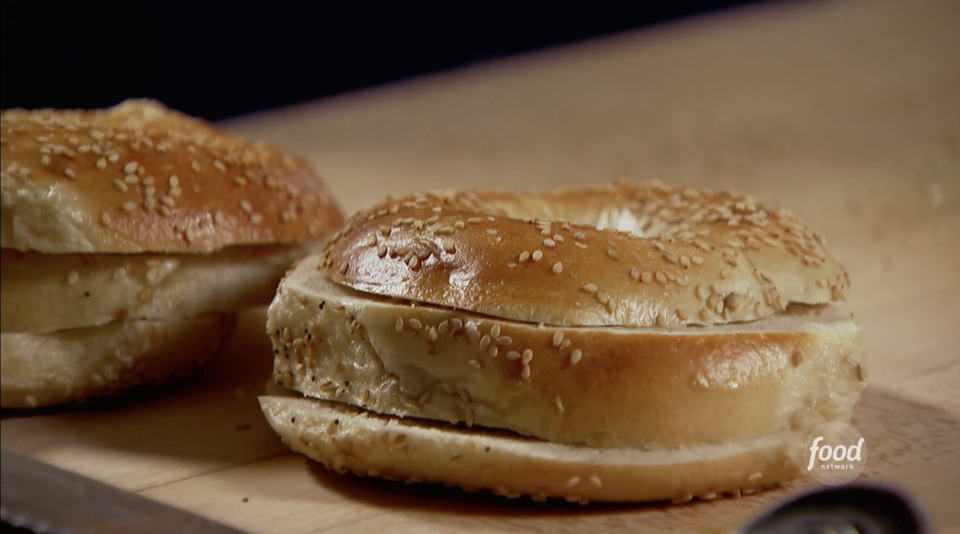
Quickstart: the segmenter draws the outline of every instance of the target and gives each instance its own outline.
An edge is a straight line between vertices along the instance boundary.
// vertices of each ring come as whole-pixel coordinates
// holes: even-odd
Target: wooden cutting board
[[[543,52],[236,120],[224,126],[243,135],[271,140],[313,158],[347,211],[414,189],[483,186],[512,189],[593,183],[623,177],[738,190],[797,213],[828,238],[830,249],[848,266],[853,278],[852,304],[865,333],[871,378],[853,420],[871,449],[865,479],[891,482],[912,492],[929,510],[940,532],[960,532],[960,335],[960,3],[947,0],[799,3],[766,5]],[[652,531],[729,532],[767,507],[817,483],[806,479],[754,496],[672,506],[536,504],[433,486],[413,486],[334,475],[287,451],[263,421],[255,400],[270,376],[271,354],[264,333],[264,309],[244,314],[236,335],[209,373],[153,396],[104,405],[6,415],[2,422],[2,446],[254,532],[524,532],[575,533]]]

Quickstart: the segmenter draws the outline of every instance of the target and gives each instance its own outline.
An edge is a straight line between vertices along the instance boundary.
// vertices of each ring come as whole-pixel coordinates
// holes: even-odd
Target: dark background
[[[107,107],[129,97],[153,97],[177,109],[212,120],[326,96],[489,59],[614,32],[661,23],[696,14],[757,2],[745,0],[705,0],[594,2],[516,2],[493,0],[485,2],[243,1],[186,2],[182,1],[87,2],[49,3],[30,0],[1,1],[0,108],[17,107]]]

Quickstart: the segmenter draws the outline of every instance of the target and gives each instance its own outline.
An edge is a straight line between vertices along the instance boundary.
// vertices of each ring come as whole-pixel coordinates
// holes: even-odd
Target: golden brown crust
[[[694,498],[708,500],[724,497],[738,497],[795,477],[799,471],[798,454],[805,447],[803,434],[786,431],[729,444],[648,451],[633,449],[595,449],[555,444],[505,433],[380,415],[340,403],[276,396],[263,396],[259,402],[270,424],[290,448],[340,472],[413,482],[445,482],[471,491],[485,489],[510,498],[528,495],[537,502],[552,497],[585,504],[589,501],[623,502],[668,500],[683,503]]]
[[[157,252],[208,252],[236,244],[295,243],[321,237],[342,224],[341,216],[328,191],[308,161],[265,143],[250,143],[150,101],[128,101],[107,110],[85,111],[39,110],[4,110],[0,124],[2,204],[0,239],[1,247],[52,253],[99,252],[122,253]]]
[[[419,194],[385,202],[355,215],[328,243],[322,271],[334,280],[358,290],[457,308],[512,320],[568,326],[587,325],[674,326],[720,324],[768,317],[792,303],[821,304],[843,299],[848,282],[845,271],[824,248],[822,239],[789,212],[766,209],[751,197],[661,185],[622,183],[599,188],[567,189],[544,193],[463,192],[446,194]]]
[[[47,334],[9,333],[0,334],[0,369],[0,399],[4,408],[32,408],[119,394],[135,387],[158,385],[193,372],[216,353],[232,331],[236,317],[231,314],[211,314],[191,318],[168,321],[137,320],[115,322],[105,326],[64,330]]]
[[[649,450],[743,440],[787,429],[802,431],[827,421],[847,420],[864,384],[858,371],[863,362],[860,329],[831,306],[795,307],[776,316],[750,323],[681,328],[546,327],[360,293],[330,281],[317,268],[319,256],[305,258],[286,275],[269,310],[267,328],[275,350],[275,380],[309,396],[354,404],[380,413],[507,429],[553,442],[601,448],[631,447]]]

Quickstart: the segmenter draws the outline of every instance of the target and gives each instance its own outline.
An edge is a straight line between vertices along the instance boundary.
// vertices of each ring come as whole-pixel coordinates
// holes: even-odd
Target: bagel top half
[[[503,319],[562,326],[590,326],[671,327],[719,324],[757,320],[784,310],[790,303],[823,304],[845,299],[849,276],[824,246],[824,240],[788,211],[768,209],[749,196],[652,183],[623,183],[589,189],[563,189],[541,193],[468,192],[414,195],[388,201],[356,214],[326,245],[322,271],[334,281],[360,291],[470,311]]]
[[[279,148],[263,143],[246,141],[149,100],[130,100],[105,110],[5,110],[0,117],[0,196],[0,248],[45,253],[210,253],[230,246],[295,244],[318,239],[342,224],[342,217],[329,192],[309,162]]]

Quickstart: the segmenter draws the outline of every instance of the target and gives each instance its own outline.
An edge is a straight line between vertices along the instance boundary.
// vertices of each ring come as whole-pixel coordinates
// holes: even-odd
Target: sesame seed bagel
[[[243,307],[268,304],[291,262],[320,249],[326,236],[343,223],[342,215],[309,162],[279,148],[241,139],[149,100],[129,100],[106,110],[8,110],[0,113],[0,273],[0,330],[3,336],[3,406],[27,407],[79,400],[100,394],[112,395],[141,382],[155,384],[195,369],[215,351]],[[119,357],[124,362],[147,361],[150,380],[115,369],[116,380],[105,379],[101,368],[112,368]],[[138,335],[157,337],[157,342],[139,346]]]
[[[388,201],[356,214],[327,244],[322,271],[334,281],[362,291],[467,310],[504,319],[567,326],[650,326],[673,327],[749,321],[771,316],[791,303],[822,304],[844,299],[848,281],[842,266],[824,249],[824,241],[787,210],[770,211],[748,196],[665,185],[622,183],[603,187],[514,194],[492,191],[422,194]]]
[[[740,442],[649,451],[638,449],[596,449],[551,443],[487,429],[452,427],[421,420],[387,417],[341,403],[265,395],[258,400],[270,424],[290,448],[339,472],[413,482],[442,482],[471,491],[485,489],[509,498],[527,495],[538,502],[555,497],[578,503],[670,500],[674,502],[742,496],[795,477],[805,436],[787,430]]]
[[[787,480],[799,472],[799,443],[816,425],[850,419],[866,378],[861,331],[841,305],[849,280],[843,268],[825,249],[823,240],[787,211],[771,211],[749,197],[653,184],[621,183],[604,187],[513,195],[491,191],[420,194],[389,201],[354,215],[327,243],[323,253],[303,259],[286,274],[268,311],[267,331],[275,351],[274,380],[305,397],[261,400],[267,419],[290,446],[336,470],[489,489],[501,494],[606,501],[683,500],[757,488]]]
[[[556,443],[597,448],[634,448],[650,450],[734,442],[784,430],[803,431],[828,421],[848,421],[864,382],[861,330],[838,307],[796,305],[775,316],[749,323],[683,328],[559,327],[520,322],[361,293],[331,281],[316,268],[322,260],[315,255],[302,260],[284,279],[269,310],[267,327],[275,352],[274,379],[310,397],[349,403],[382,414],[438,420],[456,424],[504,429]]]
[[[0,115],[1,199],[0,247],[49,253],[73,253],[210,252],[230,245],[297,243],[319,238],[343,222],[324,184],[319,180],[309,162],[273,146],[246,141],[220,131],[204,122],[170,110],[153,101],[133,100],[105,110],[7,110]]]
[[[44,333],[67,329],[103,325],[119,320],[142,319],[174,319],[215,312],[230,313],[245,307],[269,303],[282,276],[294,261],[317,249],[319,245],[255,245],[230,247],[210,254],[48,254],[0,249],[3,271],[0,281],[0,332]]]
[[[4,332],[0,336],[0,365],[0,402],[4,408],[32,408],[85,400],[91,397],[115,395],[134,387],[158,385],[189,374],[214,355],[233,328],[235,315],[210,314],[178,320],[137,320],[113,322],[106,326],[74,329],[42,334]]]

